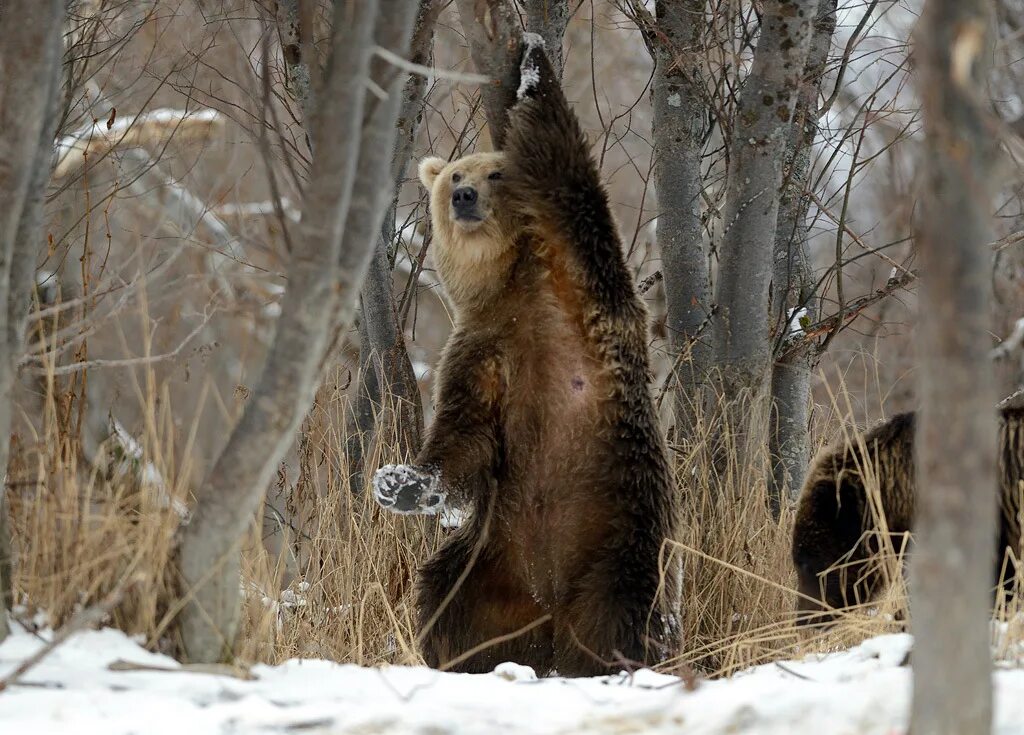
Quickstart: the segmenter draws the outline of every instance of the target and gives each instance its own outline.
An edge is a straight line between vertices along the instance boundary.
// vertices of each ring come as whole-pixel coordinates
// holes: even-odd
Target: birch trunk
[[[401,88],[406,75],[371,55],[374,43],[403,56],[407,54],[417,3],[410,0],[335,0],[330,54],[309,123],[313,157],[305,197],[303,215],[289,265],[288,285],[273,342],[262,374],[229,441],[198,493],[194,516],[183,535],[180,564],[187,602],[179,620],[185,654],[191,661],[210,662],[230,656],[237,629],[239,606],[239,547],[275,469],[313,399],[321,374],[339,340],[352,324],[359,289],[383,215]],[[383,100],[366,94],[367,78],[388,94]]]
[[[772,368],[769,443],[772,473],[769,479],[769,503],[777,518],[784,502],[794,500],[800,490],[809,459],[809,415],[811,372],[814,359],[809,342],[796,349],[789,349],[784,336],[791,330],[799,330],[801,315],[813,321],[813,277],[807,245],[808,224],[806,218],[809,202],[806,193],[811,167],[812,146],[818,131],[817,105],[836,22],[837,0],[822,0],[814,26],[813,35],[784,158],[784,183],[780,199],[774,250],[774,267],[771,301],[776,332],[775,341],[777,358]]]
[[[755,466],[754,453],[765,446],[766,402],[771,363],[770,320],[768,298],[783,171],[782,163],[807,56],[818,0],[764,0],[761,29],[750,73],[744,82],[730,141],[731,148],[718,279],[716,285],[716,309],[713,320],[714,364],[721,374],[724,399],[741,404],[735,426],[744,458],[740,466]]]
[[[701,208],[702,177],[700,167],[707,124],[707,107],[701,76],[702,28],[706,25],[703,0],[659,0],[655,4],[655,32],[646,33],[656,58],[652,90],[653,124],[655,154],[654,171],[657,202],[657,242],[661,255],[667,311],[666,324],[675,376],[674,420],[676,441],[685,442],[691,435],[710,366],[711,346],[707,335],[698,333],[711,311],[711,299],[707,254],[704,247]]]
[[[13,599],[12,560],[7,516],[6,481],[11,423],[11,393],[22,348],[37,255],[47,240],[42,228],[42,201],[51,166],[61,78],[62,30],[65,9],[63,0],[6,0],[0,7],[0,151],[0,339],[4,340],[0,354],[0,476],[4,477],[0,489],[0,641],[8,635],[7,607]]]
[[[915,34],[917,74],[925,134],[921,162],[924,186],[917,244],[921,269],[918,329],[920,424],[915,438],[919,492],[911,577],[914,679],[911,731],[914,735],[985,735],[991,731],[992,699],[989,623],[996,528],[996,433],[995,400],[988,334],[991,294],[989,254],[992,184],[996,137],[986,123],[986,78],[991,4],[986,0],[928,0]]]

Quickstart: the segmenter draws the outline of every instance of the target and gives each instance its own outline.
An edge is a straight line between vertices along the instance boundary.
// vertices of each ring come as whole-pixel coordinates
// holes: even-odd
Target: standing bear
[[[792,557],[798,576],[798,624],[828,624],[835,618],[834,610],[869,602],[882,590],[885,580],[876,556],[881,552],[880,535],[884,530],[895,536],[913,531],[917,493],[914,453],[915,414],[907,413],[897,415],[863,435],[823,450],[810,467],[798,504],[793,536]],[[1011,590],[1021,553],[1021,513],[1024,490],[1024,409],[1020,393],[1000,404],[998,470],[1000,507],[997,544],[993,545],[993,581]],[[877,498],[874,504],[868,494],[877,487]]]
[[[468,509],[470,517],[421,570],[416,588],[420,645],[428,665],[464,672],[485,672],[508,660],[568,676],[597,675],[635,664],[655,664],[671,652],[676,638],[674,613],[677,579],[662,573],[665,540],[674,537],[675,505],[664,440],[650,392],[647,313],[634,287],[595,160],[537,38],[524,44],[518,102],[511,111],[505,151],[477,154],[449,163],[432,157],[419,164],[420,180],[430,192],[436,266],[455,310],[455,324],[437,369],[435,419],[413,464],[381,467],[373,481],[378,503],[396,513],[440,513],[447,509]]]

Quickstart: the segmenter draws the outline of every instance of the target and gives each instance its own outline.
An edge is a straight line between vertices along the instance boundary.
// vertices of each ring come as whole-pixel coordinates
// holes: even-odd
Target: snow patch
[[[536,681],[538,678],[533,668],[511,662],[504,662],[495,667],[493,674],[502,678],[508,681]]]
[[[802,307],[788,310],[787,315],[786,339],[791,339],[796,337],[805,333],[805,324],[808,318],[808,313],[807,309]]]
[[[285,734],[303,731],[349,735],[357,733],[456,735],[562,735],[575,734],[722,735],[741,732],[762,735],[818,735],[822,733],[878,735],[907,732],[912,671],[903,664],[913,639],[905,634],[878,636],[848,650],[757,666],[727,679],[697,682],[691,691],[681,679],[647,670],[586,679],[538,678],[530,667],[505,662],[488,674],[452,674],[420,667],[390,666],[367,668],[318,660],[292,660],[277,666],[257,665],[245,676],[229,676],[226,671],[193,669],[146,650],[122,633],[109,629],[76,633],[0,694],[0,718],[5,732],[43,734],[72,732],[82,735],[160,735]],[[1021,734],[1024,720],[1024,670],[999,668],[995,669],[995,735]],[[0,647],[0,680],[43,645],[52,633],[33,634],[15,624],[13,633]]]
[[[681,107],[682,103],[681,95],[678,93],[671,93],[667,98],[667,104],[671,107],[677,108]]]

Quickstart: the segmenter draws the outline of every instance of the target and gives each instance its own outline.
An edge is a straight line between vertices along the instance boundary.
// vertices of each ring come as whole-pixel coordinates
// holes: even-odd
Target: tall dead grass
[[[138,456],[109,446],[104,462],[82,458],[72,419],[81,399],[81,382],[49,376],[41,382],[44,410],[37,435],[19,438],[9,473],[12,524],[16,558],[15,588],[22,616],[44,611],[53,626],[131,581],[110,622],[129,633],[141,636],[150,648],[175,652],[172,621],[180,606],[173,560],[181,503],[188,500],[187,470],[167,465],[177,439],[169,414],[171,402],[151,380],[146,383],[147,428]],[[324,389],[299,437],[299,471],[294,483],[283,477],[275,491],[284,498],[288,514],[268,511],[268,520],[254,523],[243,553],[244,598],[241,661],[274,663],[294,657],[318,657],[367,665],[418,662],[410,594],[416,566],[442,542],[446,532],[435,519],[406,519],[381,512],[362,488],[352,493],[345,454],[347,398],[342,392]],[[843,614],[838,625],[826,632],[802,633],[794,626],[795,582],[789,558],[792,511],[775,520],[767,509],[765,485],[740,459],[724,412],[704,418],[694,442],[672,450],[683,516],[679,537],[670,546],[683,565],[682,654],[665,669],[695,668],[710,676],[726,675],[748,666],[849,645],[871,635],[902,629],[897,614],[905,605],[905,589],[899,567],[903,550],[884,537],[881,561],[892,583],[880,600]],[[1007,597],[996,610],[1005,624],[996,640],[1006,653],[1019,650],[1023,629],[1018,601]],[[396,433],[376,438],[365,450],[368,468],[398,459]],[[819,437],[852,436],[848,423],[832,419],[816,432]],[[846,416],[834,399],[831,416]]]

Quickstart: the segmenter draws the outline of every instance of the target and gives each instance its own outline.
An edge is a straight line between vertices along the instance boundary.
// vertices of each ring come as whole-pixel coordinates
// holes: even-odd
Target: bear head
[[[503,206],[503,169],[505,160],[502,153],[475,153],[451,162],[437,157],[429,157],[421,161],[418,172],[421,182],[430,193],[430,206],[434,237],[433,254],[442,283],[457,311],[471,308],[474,302],[482,302],[505,285],[515,258],[515,230],[507,207]]]

